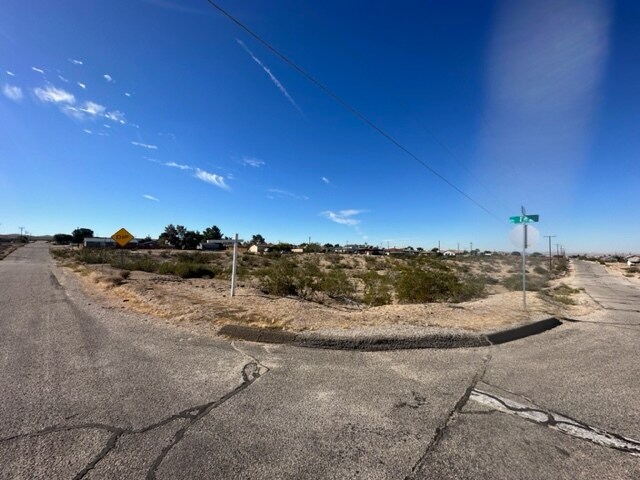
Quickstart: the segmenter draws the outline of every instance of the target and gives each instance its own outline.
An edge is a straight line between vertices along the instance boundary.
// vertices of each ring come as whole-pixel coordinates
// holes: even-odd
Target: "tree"
[[[257,234],[253,235],[250,243],[256,245],[265,244],[266,242],[265,238],[260,234]]]
[[[212,226],[205,229],[202,233],[202,239],[206,241],[207,240],[220,240],[224,237],[220,229],[215,225]]]
[[[73,236],[68,234],[58,233],[53,236],[53,239],[56,244],[68,244],[72,242],[73,240]]]
[[[91,238],[95,236],[93,230],[86,228],[76,228],[72,233],[72,241],[77,244],[81,244],[85,238]]]
[[[160,234],[159,239],[166,244],[175,248],[180,248],[181,244],[176,227],[172,224],[170,224],[165,227],[164,233]]]
[[[182,245],[183,249],[195,249],[202,240],[203,236],[199,231],[195,231],[187,230],[184,235]]]

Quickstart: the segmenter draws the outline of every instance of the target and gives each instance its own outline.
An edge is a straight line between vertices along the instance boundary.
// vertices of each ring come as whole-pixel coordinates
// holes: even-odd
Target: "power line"
[[[402,151],[408,155],[428,170],[434,175],[495,219],[504,224],[504,221],[475,199],[458,187],[399,142],[393,136],[377,125],[367,117],[336,94],[326,86],[292,60],[282,53],[269,43],[217,4],[212,0],[206,0],[210,5],[230,20],[304,77],[322,91],[341,105],[348,111],[373,130],[377,132]]]

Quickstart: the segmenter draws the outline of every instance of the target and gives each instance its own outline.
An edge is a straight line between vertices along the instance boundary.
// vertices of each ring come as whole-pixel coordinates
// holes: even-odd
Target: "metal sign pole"
[[[234,237],[233,248],[232,272],[231,285],[231,294],[230,292],[231,297],[235,297],[236,279],[236,270],[237,256],[237,252],[238,234],[236,233]]]
[[[523,228],[523,237],[522,260],[522,278],[523,300],[523,308],[526,309],[526,259],[527,237],[527,223],[524,223]],[[525,209],[524,207],[521,207],[521,210],[523,217],[526,216]]]

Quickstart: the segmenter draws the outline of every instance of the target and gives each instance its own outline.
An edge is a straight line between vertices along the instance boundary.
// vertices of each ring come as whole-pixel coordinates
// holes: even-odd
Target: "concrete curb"
[[[451,333],[434,333],[422,335],[403,335],[393,336],[371,335],[352,336],[336,335],[314,332],[304,332],[298,333],[279,330],[229,324],[222,326],[218,333],[229,338],[233,339],[264,343],[284,344],[301,347],[343,350],[376,351],[410,349],[439,348],[437,349],[480,347],[501,344],[544,332],[563,324],[558,318],[549,318],[505,330],[486,333],[475,333],[466,331]]]

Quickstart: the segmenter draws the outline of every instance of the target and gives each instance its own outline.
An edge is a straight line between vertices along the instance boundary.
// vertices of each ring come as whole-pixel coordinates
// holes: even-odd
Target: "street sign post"
[[[524,206],[521,206],[521,216],[514,216],[510,217],[510,224],[522,224],[523,239],[522,244],[522,279],[523,301],[523,308],[526,308],[526,250],[529,245],[528,230],[528,224],[539,222],[539,214],[526,214]]]
[[[238,243],[244,241],[238,238],[238,234],[236,233],[233,239],[217,240],[214,242],[223,245],[233,244],[232,270],[231,281],[231,289],[230,296],[233,297],[235,296],[236,284],[237,256],[237,251]]]
[[[120,258],[121,262],[121,267],[124,267],[124,254],[122,249],[132,240],[134,239],[133,235],[124,228],[122,228],[115,233],[111,237],[121,248]]]

